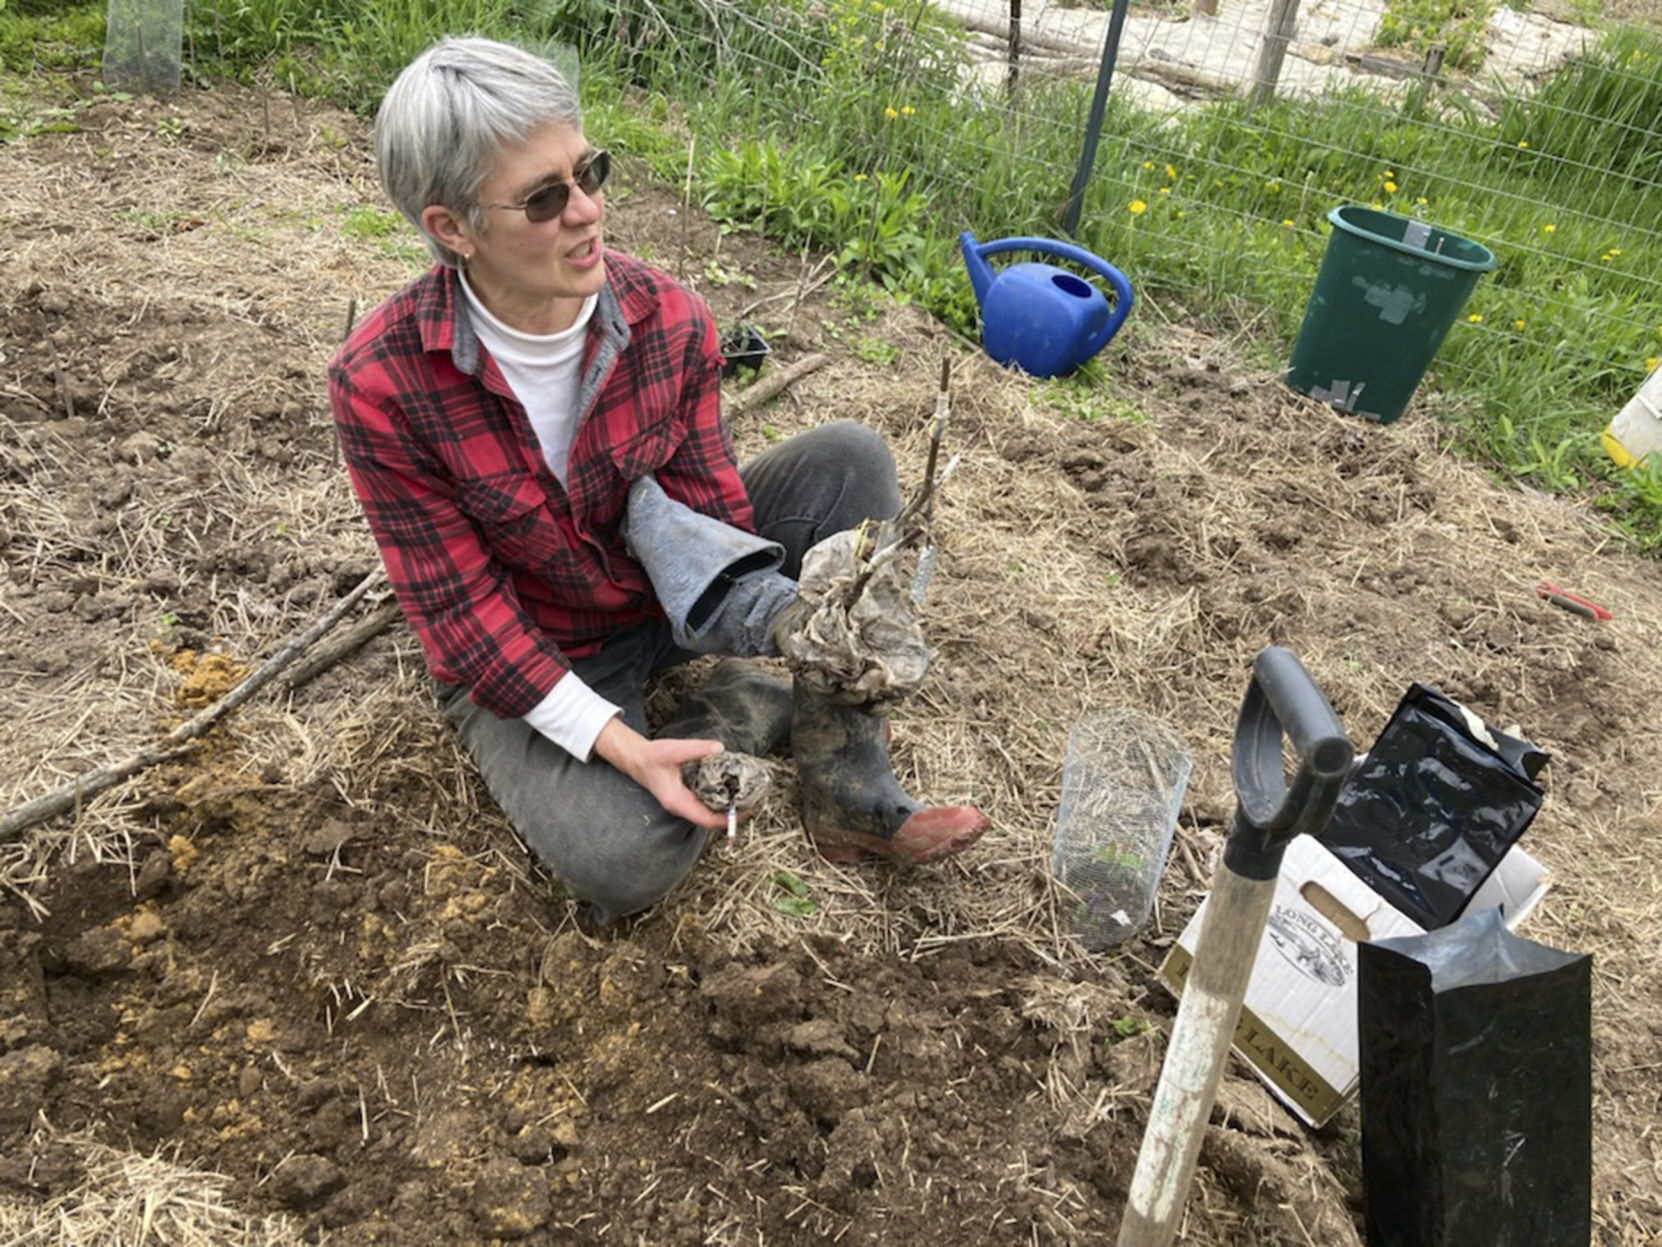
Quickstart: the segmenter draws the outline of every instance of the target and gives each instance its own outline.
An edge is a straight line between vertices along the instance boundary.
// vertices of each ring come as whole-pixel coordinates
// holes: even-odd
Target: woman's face
[[[594,153],[579,130],[552,122],[534,131],[524,144],[504,150],[477,195],[486,219],[481,231],[460,224],[467,240],[460,250],[469,256],[466,268],[469,284],[493,314],[514,328],[533,333],[555,333],[572,325],[584,299],[600,290],[605,278],[603,248],[604,191],[587,194],[574,182],[574,174]],[[542,188],[558,182],[565,182],[570,198],[557,217],[533,222],[519,205]]]

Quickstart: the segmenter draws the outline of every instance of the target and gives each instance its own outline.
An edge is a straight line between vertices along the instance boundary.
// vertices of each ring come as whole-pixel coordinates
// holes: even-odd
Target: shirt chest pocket
[[[513,570],[530,573],[560,588],[577,589],[590,582],[591,574],[571,526],[550,508],[547,495],[533,477],[523,473],[503,473],[460,482],[456,496],[457,506],[475,525],[493,557]]]
[[[666,418],[640,430],[621,442],[611,450],[610,456],[622,481],[631,482],[660,469],[671,459],[685,438],[685,428],[679,421]]]

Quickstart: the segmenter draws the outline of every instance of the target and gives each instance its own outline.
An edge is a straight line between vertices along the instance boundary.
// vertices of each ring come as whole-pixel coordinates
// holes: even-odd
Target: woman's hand
[[[595,742],[594,752],[650,792],[668,813],[702,827],[713,830],[726,828],[726,813],[712,811],[687,788],[681,777],[681,767],[684,762],[695,761],[722,751],[723,747],[719,741],[694,739],[649,739],[628,726],[621,718],[613,717],[601,731]]]

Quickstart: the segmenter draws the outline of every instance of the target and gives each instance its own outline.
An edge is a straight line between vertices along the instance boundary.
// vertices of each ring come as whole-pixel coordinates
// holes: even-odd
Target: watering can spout
[[[976,239],[970,231],[966,230],[960,234],[960,246],[975,297],[978,305],[984,305],[986,295],[993,279],[993,271],[991,266],[981,253]]]

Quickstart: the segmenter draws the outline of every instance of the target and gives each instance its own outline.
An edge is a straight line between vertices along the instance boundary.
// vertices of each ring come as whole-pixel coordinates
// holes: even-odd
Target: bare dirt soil
[[[1145,298],[1090,380],[1041,385],[1001,371],[916,311],[820,278],[826,270],[715,229],[625,151],[611,204],[613,241],[685,276],[728,323],[748,314],[773,340],[772,370],[820,350],[830,363],[733,425],[744,452],[828,418],[858,418],[891,437],[909,488],[921,478],[942,352],[955,366],[948,450],[965,454],[937,508],[941,556],[923,618],[936,658],[927,686],[894,716],[896,766],[919,794],[986,807],[996,827],[971,854],[930,872],[828,866],[802,840],[788,762],[763,812],[652,913],[598,936],[580,929],[557,883],[530,862],[448,740],[401,622],[297,688],[280,677],[192,749],[0,847],[0,1239],[29,1242],[750,1243],[938,1241],[971,1244],[1112,1242],[1174,1006],[1152,972],[1205,892],[1230,808],[1228,741],[1253,655],[1272,642],[1298,652],[1364,749],[1412,680],[1432,684],[1550,751],[1547,803],[1524,841],[1555,879],[1525,935],[1595,957],[1595,1217],[1599,1244],[1648,1244],[1662,1235],[1657,728],[1662,572],[1612,546],[1578,505],[1508,488],[1442,451],[1432,394],[1395,427],[1373,427],[1290,395],[1241,342],[1203,338],[1170,306]],[[143,747],[218,698],[375,569],[376,558],[334,454],[322,372],[350,317],[406,281],[414,260],[373,184],[361,125],[311,104],[223,88],[170,102],[104,101],[78,112],[74,129],[0,148],[0,662],[11,711],[0,725],[0,803],[8,808]],[[1180,731],[1195,763],[1154,921],[1113,955],[1091,955],[1067,936],[1048,864],[1067,729],[1090,708],[1139,706]],[[1213,1118],[1183,1236],[1197,1244],[1356,1243],[1361,1191],[1356,1110],[1309,1133],[1237,1067]],[[1536,598],[1543,576],[1605,603],[1616,618],[1595,625]]]

